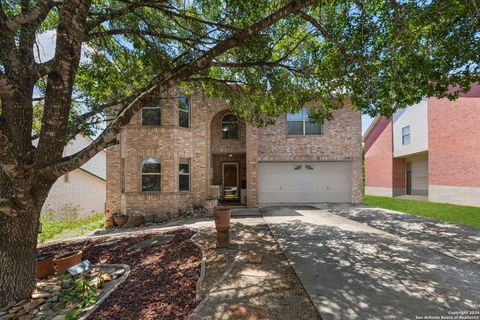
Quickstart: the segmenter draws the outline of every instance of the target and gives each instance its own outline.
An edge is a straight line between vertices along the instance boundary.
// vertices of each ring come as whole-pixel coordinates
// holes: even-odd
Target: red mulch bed
[[[201,250],[189,240],[194,233],[186,228],[165,233],[161,232],[122,237],[120,241],[112,244],[95,246],[106,241],[119,238],[107,236],[72,242],[51,244],[39,248],[39,252],[53,252],[57,253],[82,249],[84,253],[84,258],[95,264],[114,263],[121,263],[128,264],[131,268],[130,274],[126,281],[120,285],[94,313],[90,315],[88,319],[176,319],[183,318],[195,308],[197,304],[195,300],[195,285],[199,277],[200,272]],[[174,234],[174,239],[167,244],[150,246],[138,249],[131,247],[137,243],[161,234]]]

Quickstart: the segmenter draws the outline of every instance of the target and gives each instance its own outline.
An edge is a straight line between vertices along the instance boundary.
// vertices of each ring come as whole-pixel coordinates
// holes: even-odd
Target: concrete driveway
[[[473,319],[480,319],[480,299],[480,230],[436,221],[364,206],[336,205],[321,205],[316,206],[266,207],[262,209],[263,216],[324,320],[333,319],[439,319],[450,316],[455,320],[455,312],[473,312]]]

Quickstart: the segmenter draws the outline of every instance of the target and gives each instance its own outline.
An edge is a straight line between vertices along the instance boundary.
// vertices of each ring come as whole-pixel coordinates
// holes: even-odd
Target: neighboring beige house
[[[335,111],[335,118],[322,126],[308,122],[307,108],[295,115],[284,115],[278,118],[275,125],[259,128],[247,124],[228,111],[226,101],[219,99],[209,99],[199,92],[188,97],[171,92],[169,97],[153,99],[131,121],[122,131],[118,138],[120,143],[107,149],[107,209],[111,212],[164,215],[204,204],[205,199],[219,194],[223,202],[250,207],[275,203],[361,202],[362,168],[361,133],[360,113],[353,110],[347,101],[344,109]]]
[[[104,150],[95,156],[81,167],[59,178],[52,187],[42,209],[42,214],[46,211],[53,211],[56,215],[61,215],[68,211],[68,214],[76,213],[82,217],[100,212],[105,212],[106,190],[106,154]],[[70,155],[88,146],[93,140],[88,137],[79,135],[65,147],[64,156]]]

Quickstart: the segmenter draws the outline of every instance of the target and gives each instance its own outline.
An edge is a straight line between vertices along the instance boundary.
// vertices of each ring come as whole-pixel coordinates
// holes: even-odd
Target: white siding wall
[[[82,168],[106,180],[106,153],[103,151],[101,151],[81,167]],[[68,156],[81,150],[90,144],[93,141],[89,138],[84,136],[79,135],[67,145],[64,150],[64,156]]]
[[[79,216],[84,216],[99,212],[104,212],[104,207],[106,199],[106,182],[83,171],[78,169],[68,173],[68,182],[65,182],[63,176],[58,179],[54,184],[42,209],[42,212],[46,210],[52,210],[60,214],[65,207],[77,208]]]
[[[394,157],[399,157],[429,150],[428,149],[428,114],[427,112],[428,100],[424,99],[420,103],[398,111],[393,116],[393,135]],[[402,128],[407,126],[410,126],[410,144],[406,145],[402,145]]]

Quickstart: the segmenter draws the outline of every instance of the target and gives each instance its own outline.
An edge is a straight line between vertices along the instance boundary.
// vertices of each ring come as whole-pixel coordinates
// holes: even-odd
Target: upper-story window
[[[144,192],[161,191],[161,166],[160,159],[154,158],[145,158],[142,160],[141,175],[141,190]]]
[[[188,97],[184,95],[180,95],[179,100],[179,125],[180,127],[189,128],[190,126],[190,107],[188,99]]]
[[[293,114],[287,114],[287,129],[288,135],[318,135],[322,134],[322,128],[321,124],[315,123],[310,120],[308,112],[308,108],[303,107],[301,111],[297,113]]]
[[[235,115],[231,114],[226,114],[222,119],[222,139],[238,139],[238,119]]]
[[[161,123],[161,111],[160,107],[156,106],[151,106],[153,107],[143,107],[142,110],[142,124],[143,126],[156,125],[160,125]]]
[[[405,145],[409,145],[410,143],[410,127],[408,126],[402,128],[402,144]]]

